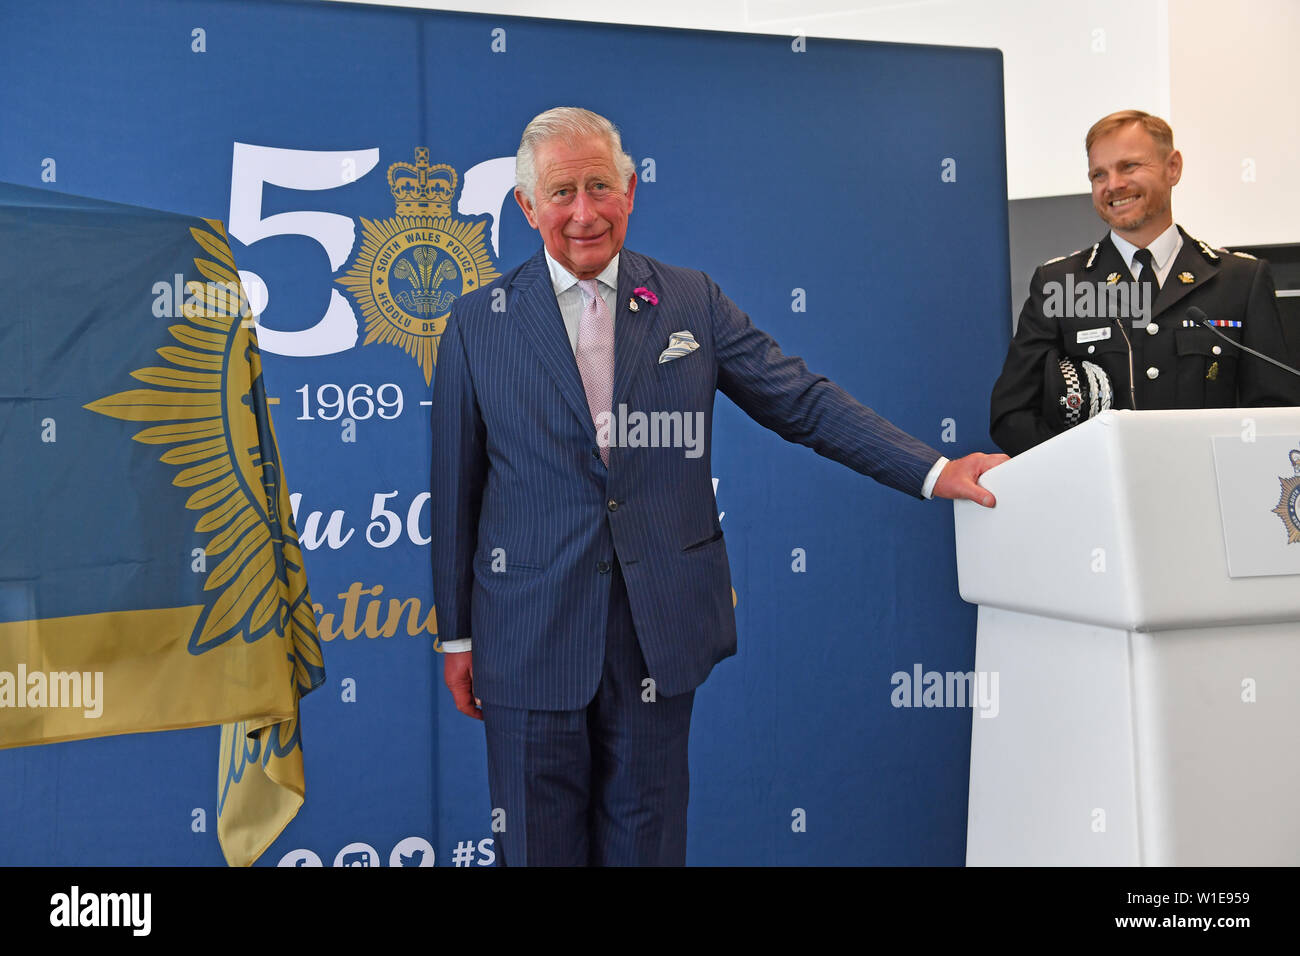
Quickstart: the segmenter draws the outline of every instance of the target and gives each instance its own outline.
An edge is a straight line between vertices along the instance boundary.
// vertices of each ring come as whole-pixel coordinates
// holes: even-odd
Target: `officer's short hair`
[[[1096,140],[1132,123],[1138,123],[1153,139],[1166,157],[1174,149],[1172,129],[1166,121],[1158,117],[1139,110],[1122,110],[1108,115],[1097,121],[1088,131],[1085,142],[1085,152],[1089,153]]]

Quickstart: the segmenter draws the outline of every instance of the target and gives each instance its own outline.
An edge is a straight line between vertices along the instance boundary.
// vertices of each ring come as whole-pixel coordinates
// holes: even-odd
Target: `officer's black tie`
[[[1142,266],[1138,280],[1141,297],[1140,302],[1150,307],[1149,312],[1139,313],[1137,309],[1133,310],[1133,327],[1142,328],[1147,324],[1154,311],[1154,303],[1161,286],[1157,275],[1152,253],[1146,248],[1135,251],[1133,261]]]

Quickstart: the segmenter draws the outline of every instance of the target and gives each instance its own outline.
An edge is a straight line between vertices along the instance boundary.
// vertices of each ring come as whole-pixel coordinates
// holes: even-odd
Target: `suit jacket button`
[[[599,448],[594,446],[591,450],[591,454],[594,459],[599,459],[600,455]]]
[[[1216,355],[1220,355],[1222,351],[1221,347],[1216,345],[1212,347],[1212,354]]]
[[[1153,322],[1146,326],[1146,332],[1150,335],[1154,335],[1158,333],[1159,329],[1159,325]]]
[[[608,510],[611,512],[617,511],[618,507],[618,502],[612,498],[608,500],[607,505]]]
[[[1154,380],[1158,377],[1159,373],[1159,369],[1155,367],[1149,367],[1146,372],[1148,379]]]
[[[597,569],[600,574],[608,574],[611,568],[610,563],[602,560],[597,563]]]

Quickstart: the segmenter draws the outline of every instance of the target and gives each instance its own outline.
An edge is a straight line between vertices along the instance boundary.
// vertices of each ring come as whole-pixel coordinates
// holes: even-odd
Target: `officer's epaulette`
[[[1100,247],[1100,242],[1094,244],[1087,260],[1084,266],[1085,269],[1091,269],[1096,258]]]
[[[1249,260],[1258,261],[1256,257],[1248,253],[1237,251],[1232,251],[1232,255]],[[1226,252],[1229,250],[1220,250]]]
[[[1067,255],[1059,256],[1052,258],[1041,264],[1043,266],[1049,266],[1066,260],[1067,259],[1080,255],[1083,251],[1077,249]]]
[[[1196,241],[1199,248],[1203,255],[1208,259],[1212,261],[1217,261],[1219,257],[1216,252],[1212,249],[1202,240],[1197,239]]]

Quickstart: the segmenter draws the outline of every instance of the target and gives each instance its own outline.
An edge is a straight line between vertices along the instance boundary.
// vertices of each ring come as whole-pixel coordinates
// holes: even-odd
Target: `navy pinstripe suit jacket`
[[[787,356],[702,272],[667,265],[625,249],[621,250],[615,317],[614,407],[643,412],[703,413],[702,454],[691,458],[682,447],[613,447],[608,470],[596,452],[596,432],[542,251],[492,284],[456,301],[440,343],[432,407],[432,566],[441,639],[472,638],[475,696],[500,706],[565,711],[584,707],[595,694],[602,669],[611,574],[615,555],[622,568],[639,643],[659,693],[670,696],[696,688],[717,662],[736,652],[736,635],[728,562],[713,490],[710,460],[713,402],[718,388],[764,427],[915,497],[940,453],[896,428],[794,356]],[[657,364],[672,332],[690,330],[700,347],[682,358]],[[633,289],[643,285],[658,294],[658,304],[629,309]]]

